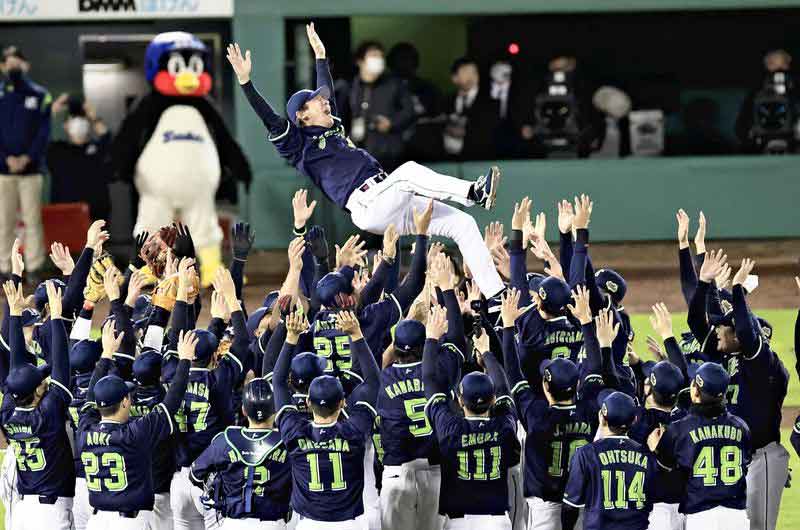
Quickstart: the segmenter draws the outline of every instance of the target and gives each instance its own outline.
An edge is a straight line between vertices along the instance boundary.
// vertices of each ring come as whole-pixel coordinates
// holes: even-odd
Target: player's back
[[[169,493],[170,485],[176,467],[175,440],[172,435],[159,442],[152,455],[153,471],[153,484],[155,493]],[[131,419],[137,419],[153,411],[156,406],[163,401],[166,391],[159,385],[154,387],[139,387],[132,393],[131,414]]]
[[[749,429],[742,419],[728,412],[712,416],[701,415],[693,408],[687,417],[674,423],[667,428],[658,447],[659,461],[667,467],[682,469],[687,482],[680,512],[689,514],[703,511],[719,506],[742,510],[746,508],[747,485],[746,481],[747,469],[751,459],[751,441]]]
[[[403,364],[395,363],[381,371],[381,384],[377,402],[377,410],[380,418],[379,429],[381,442],[384,453],[383,460],[384,465],[399,465],[420,458],[428,458],[434,448],[433,429],[424,411],[426,401],[422,377],[422,361]]]
[[[176,442],[176,459],[179,467],[188,467],[210,443],[214,436],[233,423],[232,394],[234,379],[237,375],[232,366],[223,366],[223,362],[232,365],[233,361],[224,358],[216,369],[200,368],[191,368],[186,393],[175,417],[178,434]]]
[[[545,359],[566,358],[577,364],[582,361],[583,340],[583,334],[579,326],[575,326],[565,315],[544,320],[535,308],[530,308],[519,320],[517,326],[521,366],[526,378],[540,388],[539,364]]]
[[[348,335],[337,328],[336,319],[337,311],[327,310],[321,310],[316,315],[311,327],[313,335],[313,346],[316,354],[328,360],[325,373],[338,373],[352,368],[352,361],[350,349],[350,339]]]
[[[625,436],[607,436],[578,449],[573,459],[570,477],[564,496],[564,502],[574,507],[584,507],[584,530],[646,530],[649,525],[649,514],[652,508],[651,492],[655,489],[658,471],[655,456],[640,444]]]
[[[597,425],[597,408],[584,400],[572,405],[551,405],[545,400],[541,399],[536,401],[524,411],[519,410],[527,433],[525,448],[525,470],[524,489],[525,497],[537,497],[550,502],[561,502],[569,475],[570,463],[576,451],[593,440]]]
[[[449,403],[441,393],[432,397],[428,406],[428,414],[433,421],[441,453],[441,474],[442,478],[439,501],[439,512],[452,518],[467,515],[504,515],[508,510],[508,468],[519,463],[519,446],[516,436],[516,417],[513,411],[513,405],[506,400],[496,405],[496,414],[489,417],[462,417],[451,411]]]
[[[354,519],[364,513],[362,498],[364,483],[364,458],[365,446],[375,418],[374,410],[367,404],[360,402],[349,409],[347,417],[342,414],[334,424],[317,424],[305,414],[298,411],[292,406],[282,409],[276,418],[284,443],[288,449],[293,481],[291,503],[294,510],[304,517],[319,521],[341,521]]]
[[[75,472],[71,448],[67,434],[65,424],[69,404],[73,398],[63,386],[53,381],[47,392],[36,407],[17,407],[14,399],[9,392],[4,397],[0,413],[0,419],[4,433],[9,441],[17,460],[17,483],[19,493],[23,495],[34,495],[46,497],[73,497],[75,488]]]

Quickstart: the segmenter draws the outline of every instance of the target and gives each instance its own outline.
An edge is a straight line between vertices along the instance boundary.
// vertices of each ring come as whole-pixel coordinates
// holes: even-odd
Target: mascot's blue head
[[[145,73],[147,79],[160,94],[171,96],[204,96],[211,90],[212,78],[206,69],[209,64],[209,51],[203,42],[195,36],[186,32],[168,32],[157,35],[148,46],[145,53]]]

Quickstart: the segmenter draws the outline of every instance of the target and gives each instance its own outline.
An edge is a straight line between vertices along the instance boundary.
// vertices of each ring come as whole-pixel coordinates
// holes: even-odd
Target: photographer
[[[797,124],[798,113],[797,96],[790,71],[792,57],[785,49],[770,50],[764,57],[765,79],[761,87],[750,92],[743,102],[738,115],[735,128],[736,135],[741,144],[742,151],[746,153],[777,153],[794,152],[796,148],[795,128]]]

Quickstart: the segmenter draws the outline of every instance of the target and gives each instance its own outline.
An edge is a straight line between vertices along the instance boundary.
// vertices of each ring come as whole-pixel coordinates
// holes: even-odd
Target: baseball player
[[[17,490],[21,498],[12,511],[11,530],[22,530],[51,527],[61,530],[69,530],[72,526],[71,511],[75,485],[75,475],[70,446],[65,427],[65,422],[72,396],[69,390],[70,373],[67,335],[62,320],[61,291],[52,283],[46,284],[50,316],[47,326],[51,328],[52,377],[48,383],[47,378],[51,369],[47,364],[38,368],[25,361],[25,344],[20,320],[24,304],[22,288],[9,281],[3,284],[10,312],[9,325],[10,367],[5,383],[4,397],[0,411],[0,425],[16,456],[17,466]]]
[[[249,341],[242,309],[230,273],[221,267],[214,280],[214,288],[224,299],[229,309],[234,330],[234,342],[229,351],[214,368],[210,369],[218,344],[216,337],[206,330],[195,330],[198,343],[186,393],[176,418],[178,433],[176,445],[176,457],[178,469],[173,477],[170,489],[170,502],[176,529],[193,529],[208,528],[216,524],[216,515],[213,510],[205,509],[200,503],[201,490],[192,484],[189,478],[189,470],[192,463],[210,443],[214,436],[233,423],[232,392],[242,376],[244,359],[248,355]],[[188,324],[188,288],[191,283],[188,259],[183,259],[179,267],[180,279],[173,316],[173,324],[176,329],[185,329]]]
[[[794,349],[797,360],[795,366],[799,378],[800,376],[800,310],[798,310],[798,314],[796,318],[794,330]],[[795,420],[790,440],[797,454],[800,455],[800,415]],[[800,289],[800,277],[795,276],[795,279],[798,289]]]
[[[446,309],[437,306],[432,309],[427,321],[422,370],[424,390],[428,400],[425,411],[434,429],[441,454],[441,484],[439,498],[439,512],[446,517],[444,529],[473,529],[508,530],[512,528],[509,516],[508,469],[519,463],[519,444],[516,437],[516,414],[508,392],[508,384],[502,368],[488,349],[488,334],[484,333],[476,343],[478,354],[488,373],[472,372],[464,377],[459,386],[459,402],[464,410],[464,416],[454,413],[447,398],[448,388],[441,384],[437,371],[437,354],[440,349],[439,341],[447,330]]]
[[[354,224],[363,230],[381,234],[389,224],[395,224],[401,234],[413,233],[412,210],[424,210],[427,204],[425,197],[436,200],[431,228],[431,234],[451,238],[456,242],[484,296],[493,297],[505,288],[472,216],[439,201],[444,200],[453,201],[465,206],[479,205],[489,209],[493,208],[500,176],[498,168],[493,167],[473,183],[439,174],[414,162],[407,162],[388,175],[378,161],[350,141],[336,113],[333,84],[324,46],[311,23],[307,28],[308,38],[316,57],[317,90],[300,90],[292,95],[287,104],[287,118],[280,117],[260,95],[250,79],[252,65],[249,50],[243,56],[237,43],[228,46],[228,59],[249,102],[270,132],[270,140],[285,159],[301,173],[309,177],[332,202],[349,213]]]
[[[580,369],[569,359],[558,358],[543,361],[540,367],[543,380],[543,397],[536,396],[523,376],[514,342],[514,322],[522,310],[518,306],[519,292],[514,288],[503,297],[501,312],[504,325],[503,346],[505,370],[513,387],[512,394],[526,431],[524,464],[525,468],[524,492],[529,508],[528,530],[557,530],[561,528],[562,501],[570,467],[570,460],[577,450],[594,439],[598,418],[597,394],[604,388],[604,372],[601,357],[606,360],[606,370],[610,365],[610,346],[616,332],[606,311],[600,314],[596,331],[591,316],[588,291],[578,286],[575,293],[575,306],[569,307],[581,323],[588,356]],[[580,385],[580,397],[576,394]]]
[[[248,427],[229,427],[214,438],[209,446],[191,466],[190,477],[195,486],[202,487],[215,474],[215,478],[211,479],[216,510],[225,518],[224,529],[284,529],[288,519],[291,488],[291,472],[286,450],[279,432],[272,427],[275,413],[273,394],[269,383],[265,379],[255,378],[244,387],[242,408],[248,422]]]
[[[775,530],[780,502],[788,475],[789,452],[780,444],[781,411],[788,385],[788,373],[762,332],[764,328],[749,309],[743,284],[754,267],[754,262],[746,258],[732,279],[732,309],[725,314],[706,317],[705,302],[707,295],[714,290],[711,283],[721,272],[725,265],[727,256],[721,250],[707,253],[699,273],[699,280],[689,311],[690,327],[697,337],[705,337],[703,349],[712,359],[719,359],[730,376],[727,400],[729,411],[746,422],[751,432],[753,452],[752,464],[748,468],[747,483],[748,487],[747,502],[748,516],[753,530]]]
[[[130,395],[131,403],[130,415],[133,420],[145,416],[154,410],[163,402],[166,395],[165,387],[160,382],[162,363],[162,354],[155,350],[149,349],[141,352],[134,362],[132,368],[137,387]],[[153,490],[155,494],[151,524],[154,530],[168,530],[172,528],[173,516],[170,505],[170,487],[173,475],[176,468],[175,441],[174,436],[170,435],[159,442],[153,454],[152,467]]]
[[[103,328],[103,353],[92,377],[86,403],[81,411],[78,442],[84,467],[91,506],[95,510],[88,523],[88,530],[115,529],[152,529],[152,513],[154,501],[154,488],[152,472],[152,456],[160,442],[176,431],[173,420],[187,387],[190,364],[198,341],[193,332],[181,333],[178,348],[179,363],[170,387],[163,401],[147,414],[135,420],[131,419],[131,392],[135,386],[114,375],[106,375],[113,365],[113,352],[120,347],[122,336],[114,333],[113,324],[109,322]]]
[[[649,524],[648,519],[652,506],[651,496],[658,478],[658,467],[654,455],[644,446],[630,439],[627,432],[635,417],[636,407],[633,398],[621,392],[613,392],[604,399],[599,414],[598,439],[578,449],[572,459],[564,496],[564,505],[561,516],[563,530],[574,530],[580,507],[584,509],[583,530],[619,529],[646,530]]]
[[[286,340],[275,367],[273,382],[277,412],[276,422],[289,455],[292,471],[293,486],[290,504],[300,517],[296,530],[362,530],[366,525],[363,500],[365,446],[371,433],[376,414],[374,406],[378,391],[379,373],[375,359],[361,333],[357,318],[350,312],[343,312],[338,315],[339,328],[348,333],[351,340],[351,352],[360,364],[365,381],[353,391],[358,397],[349,408],[346,418],[341,417],[345,396],[340,381],[333,376],[323,375],[314,379],[309,386],[307,402],[314,419],[299,411],[293,402],[287,380],[290,362],[299,336],[308,326],[307,320],[298,311],[287,316],[287,333]]]
[[[686,478],[686,483],[680,509],[686,516],[686,530],[717,528],[729,530],[745,530],[751,527],[746,511],[747,495],[747,469],[751,461],[751,437],[750,430],[744,421],[726,410],[725,397],[730,381],[728,373],[717,363],[707,362],[700,366],[691,385],[692,408],[686,417],[667,426],[662,436],[660,428],[655,431],[649,442],[658,455],[658,463],[668,469],[680,469]]]

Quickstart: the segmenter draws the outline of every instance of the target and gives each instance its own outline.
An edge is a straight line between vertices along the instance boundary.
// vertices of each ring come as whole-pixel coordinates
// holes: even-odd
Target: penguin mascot
[[[138,101],[124,120],[112,148],[112,152],[117,178],[133,183],[139,197],[134,235],[146,231],[151,234],[178,219],[190,228],[200,266],[202,285],[208,286],[221,262],[222,231],[219,225],[215,205],[216,198],[237,203],[237,181],[243,182],[248,190],[252,176],[248,161],[207,96],[212,86],[208,48],[196,36],[185,32],[168,32],[157,35],[147,47],[145,55],[146,78],[154,89]]]

